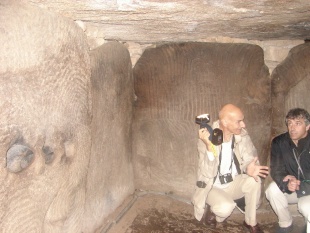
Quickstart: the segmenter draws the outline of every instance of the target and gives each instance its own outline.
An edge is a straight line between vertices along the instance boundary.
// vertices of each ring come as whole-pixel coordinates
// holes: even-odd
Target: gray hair
[[[310,116],[308,112],[304,109],[300,108],[296,108],[289,110],[289,111],[286,116],[285,120],[286,126],[287,124],[289,119],[304,119],[306,126],[310,124]]]

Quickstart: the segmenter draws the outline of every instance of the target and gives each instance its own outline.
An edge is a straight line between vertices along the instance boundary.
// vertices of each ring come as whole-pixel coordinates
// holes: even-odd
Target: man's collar
[[[287,132],[287,135],[289,138],[291,146],[293,146],[293,147],[298,149],[298,151],[303,149],[305,146],[310,140],[310,135],[308,132],[307,136],[298,140],[298,145],[297,147],[291,138],[290,139],[289,132]]]
[[[310,139],[310,135],[308,132],[307,136],[299,140],[298,141],[298,148],[304,148],[304,147],[309,140]]]

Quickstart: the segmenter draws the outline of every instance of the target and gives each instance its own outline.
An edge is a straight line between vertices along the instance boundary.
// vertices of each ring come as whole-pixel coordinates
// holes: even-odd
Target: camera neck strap
[[[301,154],[302,154],[306,151],[304,149],[299,155],[298,153],[295,149],[294,147],[293,151],[294,157],[296,162],[298,166],[298,180],[300,180],[300,173],[303,177],[304,180],[305,178],[305,177],[302,169],[300,164],[300,160]]]
[[[229,169],[231,174],[232,170],[232,166],[233,162],[234,162],[236,169],[239,175],[240,174],[241,174],[240,166],[237,158],[234,152],[234,145],[235,139],[234,134],[232,138],[231,151],[231,163]],[[218,169],[219,175],[223,175],[220,172],[221,163],[222,157],[222,148],[221,148],[219,156],[219,165]]]

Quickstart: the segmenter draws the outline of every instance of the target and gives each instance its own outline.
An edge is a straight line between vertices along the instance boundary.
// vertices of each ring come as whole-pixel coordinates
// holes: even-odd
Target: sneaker
[[[280,227],[280,226],[277,228],[276,233],[288,233],[293,231],[293,224],[292,224],[288,227]]]
[[[245,212],[245,199],[243,196],[242,198],[235,200],[236,206],[239,211],[244,214]]]
[[[260,227],[259,224],[257,224],[254,226],[248,225],[244,220],[243,225],[244,228],[247,232],[252,233],[263,233],[263,231]]]

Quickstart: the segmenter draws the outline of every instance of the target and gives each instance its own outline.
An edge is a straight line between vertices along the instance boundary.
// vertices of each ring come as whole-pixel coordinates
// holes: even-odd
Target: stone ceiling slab
[[[55,11],[76,21],[81,21],[86,27],[95,27],[97,31],[95,36],[102,37],[106,40],[132,41],[150,43],[161,41],[195,41],[212,37],[225,37],[240,38],[252,40],[300,40],[310,39],[310,0],[262,0],[254,1],[232,0],[132,0],[91,0],[79,1],[63,0],[59,1],[53,0],[25,0],[35,5]]]

